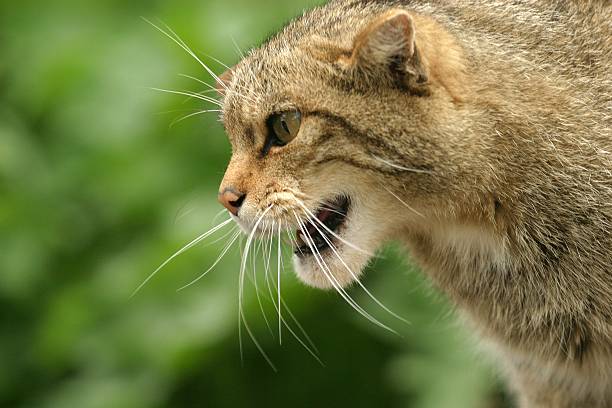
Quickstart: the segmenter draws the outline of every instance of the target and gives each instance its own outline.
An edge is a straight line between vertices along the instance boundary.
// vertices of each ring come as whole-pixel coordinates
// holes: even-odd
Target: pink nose
[[[232,214],[236,217],[240,208],[246,196],[246,194],[238,192],[231,188],[226,188],[225,190],[219,193],[218,198],[219,202]]]

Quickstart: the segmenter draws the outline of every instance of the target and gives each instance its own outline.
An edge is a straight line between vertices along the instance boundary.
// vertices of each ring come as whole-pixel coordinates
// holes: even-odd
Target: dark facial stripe
[[[331,155],[319,160],[314,162],[315,165],[337,161],[345,163],[357,168],[369,170],[379,173],[394,174],[398,173],[394,170],[384,169],[378,166],[374,165],[370,163],[365,163],[345,156]]]
[[[388,144],[382,137],[364,132],[360,130],[348,120],[331,112],[323,110],[318,110],[305,113],[306,115],[318,117],[344,130],[345,133],[351,136],[351,138],[359,140],[366,150],[372,154],[380,157],[393,158],[398,158],[397,151],[394,147]],[[321,163],[329,161],[341,161],[359,168],[367,169],[386,174],[397,174],[403,171],[381,163],[379,164],[374,158],[370,161],[365,162],[359,161],[354,158],[336,155],[332,154],[316,162]],[[430,170],[424,168],[414,167],[421,170]]]
[[[324,110],[319,110],[317,111],[308,112],[307,115],[318,117],[323,119],[343,129],[352,136],[356,137],[366,144],[369,147],[374,147],[376,151],[392,152],[395,150],[390,146],[381,138],[367,133],[360,130],[345,118]]]

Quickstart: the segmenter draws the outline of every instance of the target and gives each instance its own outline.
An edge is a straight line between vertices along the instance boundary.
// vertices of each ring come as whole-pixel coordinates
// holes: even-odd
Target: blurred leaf
[[[262,297],[258,302],[252,283],[247,280],[244,305],[250,328],[281,373],[273,372],[242,328],[243,361],[241,365],[237,312],[239,253],[234,249],[212,272],[192,287],[177,293],[176,289],[193,280],[213,263],[226,241],[197,246],[170,263],[131,300],[128,296],[155,268],[182,246],[212,226],[220,208],[215,202],[217,188],[231,151],[215,115],[199,116],[169,126],[174,120],[203,107],[195,101],[157,92],[149,88],[202,90],[202,85],[178,75],[184,73],[211,82],[198,63],[139,17],[166,22],[218,73],[226,69],[211,57],[233,66],[242,51],[257,45],[295,15],[318,1],[230,0],[220,3],[192,0],[131,2],[58,0],[0,2],[0,311],[0,406],[86,407],[247,406],[404,406],[448,408],[477,406],[491,390],[491,372],[475,358],[470,340],[454,323],[450,309],[395,247],[385,250],[368,272],[365,283],[385,304],[412,322],[407,326],[389,316],[355,287],[351,292],[362,304],[402,334],[396,337],[364,321],[334,293],[315,291],[300,284],[289,270],[282,273],[282,293],[297,319],[318,346],[324,368],[283,328],[282,346],[278,346],[277,318],[262,275],[257,282]],[[303,341],[307,341],[286,310],[284,315]],[[262,318],[260,300],[268,321]]]

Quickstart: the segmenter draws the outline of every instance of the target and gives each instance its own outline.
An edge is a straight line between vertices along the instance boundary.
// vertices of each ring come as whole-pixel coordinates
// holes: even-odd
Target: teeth
[[[301,231],[298,231],[297,234],[297,240],[299,244],[305,245],[306,243],[306,239],[304,235]]]
[[[323,230],[329,230],[337,232],[340,226],[346,221],[349,205],[348,199],[340,199],[335,202],[326,204],[327,208],[323,207],[315,216],[319,219],[315,222],[325,225],[322,227],[315,226],[314,224],[304,226],[307,228],[306,233],[298,229],[296,236],[296,243],[295,254],[311,255],[314,250],[321,252],[331,246],[327,242],[334,242],[334,238]],[[319,232],[320,230],[324,233]]]
[[[310,237],[306,236],[300,231],[298,231],[297,236],[297,242],[298,246],[301,251],[305,251],[309,253],[312,252],[310,245],[313,245],[313,247],[320,250],[328,246],[326,240],[318,233],[310,234]]]

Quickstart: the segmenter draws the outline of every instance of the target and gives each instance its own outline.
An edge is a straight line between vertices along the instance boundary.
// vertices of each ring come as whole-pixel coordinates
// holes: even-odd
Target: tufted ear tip
[[[398,41],[397,46],[402,45],[404,46],[403,50],[408,58],[414,54],[416,29],[414,21],[411,15],[406,10],[393,10],[387,15],[383,17],[387,18],[384,22],[383,27],[379,27],[379,29],[386,29],[388,36],[396,35],[398,38],[394,39]],[[393,38],[389,38],[393,41]]]
[[[231,69],[226,70],[223,74],[219,76],[217,82],[216,80],[215,88],[218,94],[223,97],[226,93],[227,88],[231,82],[234,74],[234,68],[229,68]]]
[[[427,80],[427,74],[416,44],[416,26],[415,19],[408,11],[401,9],[393,9],[381,15],[368,24],[355,38],[351,55],[346,62],[351,70],[362,77],[371,79],[380,78],[387,78],[393,82],[397,78],[402,78],[401,82],[410,88],[415,87],[421,87]]]
[[[374,20],[364,29],[359,33],[354,42],[353,48],[352,59],[353,64],[375,65],[380,64],[386,64],[391,60],[400,57],[407,59],[411,57],[414,53],[415,45],[415,25],[413,19],[409,13],[404,10],[396,9],[385,13]]]

